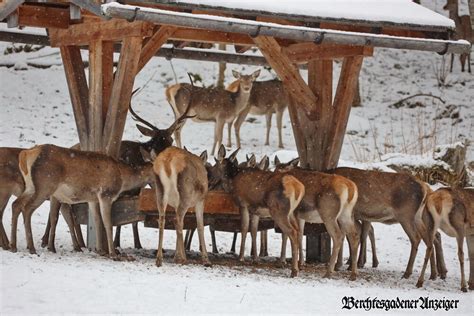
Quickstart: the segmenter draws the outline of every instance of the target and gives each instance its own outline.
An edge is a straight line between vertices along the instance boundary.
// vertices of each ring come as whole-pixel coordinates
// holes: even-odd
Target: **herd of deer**
[[[373,237],[372,221],[388,224],[400,223],[411,241],[410,257],[403,278],[411,276],[419,243],[422,239],[427,246],[424,264],[417,286],[422,286],[427,262],[431,259],[431,279],[447,276],[438,228],[457,239],[461,274],[461,290],[467,291],[464,269],[463,241],[472,221],[474,205],[474,189],[441,189],[433,193],[428,185],[407,174],[340,168],[325,173],[298,168],[298,159],[283,164],[275,158],[275,170],[269,171],[269,159],[265,156],[258,165],[253,155],[242,164],[237,161],[238,149],[227,157],[225,148],[221,143],[224,124],[230,124],[237,116],[236,134],[239,145],[239,128],[247,113],[266,113],[268,123],[274,111],[280,119],[283,111],[282,94],[272,93],[272,101],[262,102],[266,90],[265,83],[253,83],[259,74],[259,70],[249,76],[233,72],[238,81],[228,90],[216,88],[206,89],[184,84],[170,86],[165,93],[177,117],[168,129],[160,129],[137,115],[130,106],[132,117],[144,125],[137,124],[139,131],[150,138],[147,142],[122,141],[118,161],[102,153],[82,151],[77,148],[64,148],[49,144],[36,146],[30,149],[0,148],[0,212],[1,218],[11,194],[18,197],[12,205],[11,237],[9,242],[3,225],[0,220],[0,245],[5,249],[17,250],[17,223],[19,215],[23,214],[27,246],[31,254],[35,252],[31,224],[32,213],[48,198],[51,206],[48,225],[42,245],[54,252],[54,241],[56,225],[60,211],[68,224],[75,251],[84,247],[80,226],[76,224],[70,204],[88,203],[96,227],[105,226],[107,249],[102,249],[102,235],[97,228],[97,252],[118,260],[128,257],[118,255],[114,246],[111,210],[112,203],[122,194],[137,194],[140,188],[149,185],[154,188],[159,216],[159,237],[156,263],[159,267],[163,261],[163,242],[166,206],[171,205],[175,211],[176,247],[175,262],[182,263],[186,261],[183,227],[184,217],[189,208],[194,207],[202,259],[204,265],[210,265],[204,238],[204,201],[208,190],[222,190],[232,195],[241,213],[241,244],[239,260],[244,260],[246,235],[250,229],[252,240],[252,258],[257,259],[256,241],[259,218],[271,218],[283,233],[281,262],[285,262],[286,239],[290,238],[292,255],[291,276],[295,277],[304,263],[302,243],[305,222],[324,224],[333,242],[333,246],[326,276],[330,276],[342,263],[341,251],[344,237],[348,239],[350,246],[350,280],[356,279],[358,271],[365,263],[366,235]],[[199,157],[181,148],[180,131],[189,118],[204,121],[215,121],[216,127],[213,149],[219,148],[214,165],[208,164],[206,151]],[[474,289],[474,263],[471,259],[469,288]],[[270,81],[271,89],[283,91],[279,82]],[[470,257],[474,259],[474,245],[467,238]],[[179,147],[172,146],[174,133]],[[378,264],[373,248],[374,266]],[[139,239],[135,224],[135,238]],[[257,87],[261,93],[252,93]],[[223,108],[215,106],[218,101]],[[359,242],[361,250],[358,261]],[[263,108],[256,105],[265,103]]]

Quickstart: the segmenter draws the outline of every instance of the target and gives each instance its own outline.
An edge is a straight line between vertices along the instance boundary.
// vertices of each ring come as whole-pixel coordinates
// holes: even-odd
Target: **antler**
[[[166,130],[170,133],[173,133],[181,123],[185,120],[189,118],[193,118],[197,115],[189,116],[187,115],[192,105],[193,97],[193,93],[194,85],[190,73],[188,73],[188,76],[190,80],[192,88],[191,89],[190,94],[190,98],[188,104],[184,113],[173,122],[173,124]]]
[[[152,124],[147,121],[139,116],[132,108],[131,102],[130,100],[129,106],[129,110],[134,120],[142,123],[147,126],[156,131],[160,130]],[[132,92],[132,96],[139,90],[141,89],[139,87]]]

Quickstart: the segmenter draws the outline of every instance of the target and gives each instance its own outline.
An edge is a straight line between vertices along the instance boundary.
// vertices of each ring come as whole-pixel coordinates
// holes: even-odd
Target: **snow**
[[[158,313],[285,314],[343,313],[341,301],[345,295],[361,299],[377,297],[381,299],[416,299],[420,297],[459,299],[459,309],[451,311],[457,315],[473,315],[472,293],[461,293],[456,241],[443,234],[443,244],[448,272],[447,280],[426,280],[424,288],[416,289],[415,284],[421,268],[425,247],[420,244],[412,278],[400,279],[408,260],[409,242],[400,225],[374,224],[380,266],[372,269],[369,249],[367,266],[360,270],[360,279],[349,283],[347,271],[336,272],[332,279],[323,279],[324,267],[311,265],[295,279],[289,279],[289,269],[272,267],[272,258],[259,265],[216,265],[207,269],[197,263],[198,252],[190,253],[191,263],[183,266],[174,264],[172,260],[175,238],[174,231],[165,231],[164,248],[168,250],[163,267],[156,268],[153,252],[157,245],[157,231],[139,225],[143,250],[134,250],[131,228],[127,226],[122,229],[122,251],[136,257],[136,262],[113,262],[88,251],[73,253],[67,226],[61,218],[57,230],[56,255],[40,247],[40,240],[46,224],[49,207],[47,201],[33,215],[33,235],[39,255],[30,255],[27,251],[21,218],[18,235],[18,254],[0,250],[0,311],[1,315],[20,314]],[[447,75],[445,85],[438,86],[436,69],[447,59],[432,53],[379,49],[372,58],[365,58],[360,80],[363,107],[352,109],[339,165],[366,168],[385,165],[380,158],[392,153],[412,155],[433,151],[436,146],[474,138],[474,84],[473,75],[460,72],[459,60],[455,59],[454,72]],[[68,147],[78,141],[63,66],[54,65],[47,69],[29,68],[23,71],[0,67],[0,146],[30,147],[36,144],[50,143]],[[163,95],[165,87],[174,83],[171,63],[162,58],[154,58],[137,77],[135,87],[145,87],[132,101],[135,111],[161,128],[168,127],[175,118]],[[287,111],[283,123],[284,151],[278,149],[275,122],[272,128],[269,146],[264,146],[265,117],[251,116],[256,121],[243,123],[241,131],[242,147],[238,159],[243,160],[246,154],[255,153],[257,157],[278,155],[282,161],[294,158],[297,154]],[[182,134],[183,142],[189,150],[198,154],[212,146],[214,125],[187,122]],[[200,74],[207,86],[216,82],[218,65],[214,63],[172,60],[179,82],[188,82],[187,71]],[[26,62],[32,58],[56,63],[60,52],[55,48],[44,48],[36,52],[0,55],[0,61]],[[398,100],[417,93],[430,93],[446,100],[446,105],[429,97],[412,98],[409,105],[398,109],[388,107]],[[269,232],[269,256],[278,257],[280,248],[280,234]],[[222,254],[230,249],[232,234],[217,232],[218,249]],[[144,140],[135,127],[135,122],[129,118],[126,123],[124,139]],[[226,84],[234,81],[230,70],[235,69],[249,74],[258,67],[227,65]],[[11,217],[11,199],[2,218],[9,233]],[[264,69],[259,80],[271,79],[275,75]],[[334,86],[337,83],[341,63],[335,63]],[[206,227],[207,249],[211,250],[210,235]],[[467,276],[469,263],[465,246],[465,269]],[[468,149],[468,161],[474,160],[472,147]],[[454,112],[444,113],[448,105],[454,105]],[[9,44],[0,42],[0,54]],[[197,251],[198,243],[195,237],[191,248]],[[225,256],[211,256],[213,262]],[[418,314],[431,311],[417,309]],[[389,312],[414,313],[407,310]],[[363,310],[350,313],[367,314]],[[459,123],[455,113],[462,119]]]
[[[453,21],[422,6],[416,4],[409,0],[386,0],[382,1],[378,0],[288,0],[270,1],[262,0],[258,1],[254,0],[178,0],[173,2],[180,4],[205,5],[210,7],[236,9],[265,12],[281,15],[296,15],[308,17],[354,20],[377,22],[390,22],[398,24],[407,24],[431,26],[454,27]]]

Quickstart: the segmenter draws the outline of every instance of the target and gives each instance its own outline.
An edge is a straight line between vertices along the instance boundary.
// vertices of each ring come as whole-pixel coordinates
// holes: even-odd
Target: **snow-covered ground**
[[[472,314],[474,310],[472,293],[461,293],[459,267],[455,240],[445,236],[443,241],[448,271],[448,280],[426,281],[424,289],[416,289],[415,285],[421,266],[425,247],[420,245],[413,276],[408,280],[401,279],[409,254],[409,241],[399,225],[387,226],[375,223],[377,247],[380,264],[376,269],[370,268],[371,259],[357,281],[349,282],[347,272],[336,273],[332,279],[323,279],[324,268],[311,266],[295,279],[290,279],[288,269],[246,265],[240,266],[215,265],[211,268],[202,267],[194,260],[188,265],[175,265],[169,251],[163,267],[155,268],[152,251],[157,246],[157,231],[139,226],[144,250],[135,251],[130,227],[123,228],[122,245],[125,252],[136,256],[136,262],[112,262],[91,252],[73,253],[66,224],[60,219],[57,235],[57,254],[50,253],[38,246],[47,220],[49,203],[44,203],[33,216],[33,233],[39,255],[28,255],[22,225],[19,225],[19,250],[16,254],[0,250],[0,314],[105,313],[303,313],[307,314],[344,312],[341,301],[343,297],[393,299],[416,299],[427,296],[433,299],[449,298],[459,300],[455,314]],[[373,57],[365,59],[361,77],[362,108],[353,108],[341,157],[344,161],[377,162],[383,154],[395,152],[414,154],[432,150],[434,145],[473,139],[474,104],[474,75],[459,72],[459,62],[455,60],[455,72],[447,75],[447,86],[438,88],[436,70],[442,64],[442,57],[429,53],[379,49]],[[26,70],[0,67],[0,146],[29,147],[46,142],[68,147],[78,141],[62,65],[57,64],[47,69],[38,69],[26,65],[29,60],[61,64],[57,49],[45,48],[35,53],[1,54],[9,44],[0,43],[0,63],[12,61]],[[164,88],[174,82],[172,68],[166,59],[154,58],[136,78],[135,87],[146,87],[133,100],[134,110],[160,127],[168,126],[174,118],[164,96]],[[255,116],[255,122],[243,124],[241,159],[248,153],[273,155],[278,151],[275,126],[271,134],[271,146],[264,146],[265,119]],[[183,132],[183,144],[196,154],[212,146],[213,125],[187,122]],[[207,86],[215,82],[218,65],[213,63],[174,60],[173,64],[179,81],[187,81],[186,72],[199,73]],[[388,106],[415,93],[430,93],[445,99],[446,105],[432,98],[411,99],[411,104],[420,101],[414,108]],[[285,112],[283,133],[286,152],[279,153],[288,157],[294,154],[295,148],[289,117]],[[136,129],[132,120],[128,118],[124,139],[145,140]],[[272,232],[269,237],[270,257],[279,256],[280,235]],[[232,234],[217,233],[219,250],[224,253],[230,249]],[[255,67],[228,65],[227,83],[232,82],[230,69],[237,69],[249,74]],[[174,231],[166,231],[165,249],[175,249]],[[11,200],[2,219],[9,232]],[[273,74],[264,69],[259,80],[272,78]],[[474,153],[470,148],[467,159],[473,161]],[[210,251],[210,235],[206,232],[207,244]],[[198,250],[196,237],[192,248]],[[273,265],[269,258],[264,266]],[[413,310],[397,310],[408,314]],[[430,313],[419,308],[416,312]],[[466,257],[466,274],[469,265]],[[445,118],[433,119],[444,114]]]

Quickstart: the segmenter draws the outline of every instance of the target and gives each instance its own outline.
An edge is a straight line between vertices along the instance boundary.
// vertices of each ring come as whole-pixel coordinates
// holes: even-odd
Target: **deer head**
[[[237,79],[239,79],[239,87],[243,92],[248,93],[251,91],[253,83],[258,77],[260,74],[261,70],[259,69],[249,75],[242,75],[240,72],[233,70],[232,71],[233,76]]]
[[[226,152],[225,148],[222,144],[218,152],[217,158],[215,158],[215,165],[211,166],[207,168],[208,174],[208,181],[210,190],[214,190],[221,189],[227,192],[230,192],[232,188],[231,185],[232,180],[239,171],[238,162],[236,156],[240,148],[236,150],[226,159]]]
[[[275,166],[275,171],[281,172],[285,172],[289,171],[298,167],[299,161],[299,157],[289,161],[290,162],[283,163],[279,160],[278,156],[275,156],[274,162]]]

